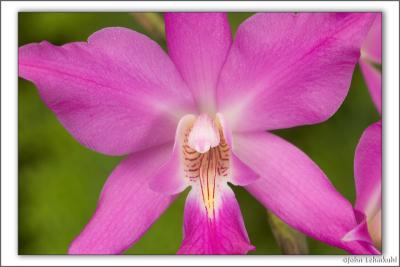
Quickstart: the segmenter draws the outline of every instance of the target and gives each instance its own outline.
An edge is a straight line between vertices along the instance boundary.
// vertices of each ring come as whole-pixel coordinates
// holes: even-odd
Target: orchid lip
[[[222,127],[217,116],[214,120],[207,115],[203,114],[198,116],[192,126],[187,129],[184,135],[182,145],[182,152],[184,168],[184,173],[186,181],[191,185],[194,190],[200,190],[204,206],[204,210],[210,218],[216,217],[215,213],[218,201],[220,184],[228,181],[230,168],[230,148],[225,139]]]

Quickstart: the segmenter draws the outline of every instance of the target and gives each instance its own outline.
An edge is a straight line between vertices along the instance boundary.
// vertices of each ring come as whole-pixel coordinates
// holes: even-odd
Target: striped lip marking
[[[213,120],[207,115],[200,115],[196,120],[193,125],[186,130],[182,149],[184,162],[184,169],[185,177],[196,191],[200,189],[204,206],[204,210],[210,218],[215,218],[216,214],[216,209],[220,195],[218,195],[220,184],[228,181],[230,158],[230,149],[224,137],[223,131],[218,119]]]

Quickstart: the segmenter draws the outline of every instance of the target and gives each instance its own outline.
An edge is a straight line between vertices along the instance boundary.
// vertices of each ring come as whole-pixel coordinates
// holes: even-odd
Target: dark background
[[[19,209],[18,231],[19,243],[19,254],[65,254],[70,243],[80,232],[93,214],[99,194],[107,177],[118,163],[121,158],[105,156],[89,150],[82,146],[70,136],[40,99],[34,85],[19,78],[18,99],[19,183],[18,201]],[[353,174],[353,163],[354,151],[359,138],[366,127],[380,118],[371,100],[361,74],[357,65],[348,97],[337,113],[327,121],[318,125],[299,127],[275,132],[299,147],[315,161],[329,177],[337,189],[353,203],[355,196]],[[165,41],[158,35],[141,26],[131,13],[19,13],[19,45],[45,40],[60,45],[69,42],[86,40],[89,35],[103,27],[114,26],[127,27],[146,34],[155,39],[165,48]],[[126,254],[175,254],[180,244],[182,237],[183,207],[187,191],[185,191],[140,240]],[[248,233],[252,243],[257,249],[249,254],[280,254],[281,251],[273,237],[269,226],[265,209],[243,189],[235,187],[234,190],[241,207]],[[346,252],[307,237],[310,254],[344,254]],[[229,17],[234,33],[239,24],[251,14],[245,13],[231,13]]]

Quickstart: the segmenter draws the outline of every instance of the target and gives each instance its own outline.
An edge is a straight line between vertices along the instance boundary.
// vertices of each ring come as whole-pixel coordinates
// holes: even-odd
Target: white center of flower
[[[195,150],[200,153],[205,153],[211,148],[219,146],[220,140],[220,136],[218,128],[215,122],[206,114],[201,114],[196,120],[193,126],[190,131],[188,138],[188,143],[189,147]]]
[[[182,150],[185,167],[184,169],[185,177],[191,183],[193,188],[201,191],[203,201],[205,210],[210,218],[215,217],[215,206],[218,201],[218,189],[221,182],[227,182],[229,173],[230,149],[225,139],[221,125],[218,119],[213,120],[208,115],[202,114],[195,121],[192,126],[188,128],[185,134]]]

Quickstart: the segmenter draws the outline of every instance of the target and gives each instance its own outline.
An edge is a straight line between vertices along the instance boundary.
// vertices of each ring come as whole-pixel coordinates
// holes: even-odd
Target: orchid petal
[[[25,45],[19,49],[19,75],[24,78],[33,82],[37,86],[41,96],[50,109],[54,111],[60,121],[74,137],[84,145],[99,152],[112,155],[121,155],[168,142],[173,139],[175,128],[180,117],[194,109],[192,97],[174,65],[159,45],[145,36],[129,29],[121,28],[105,28],[90,36],[87,43],[81,42],[67,44],[63,46],[55,46],[47,42]]]
[[[183,146],[184,136],[188,127],[193,124],[196,118],[194,115],[185,115],[180,121],[177,128],[175,137],[175,141],[172,153],[169,160],[150,178],[150,188],[158,192],[173,195],[182,192],[188,185],[188,180],[185,180],[184,167],[184,161],[181,149]]]
[[[174,196],[168,196],[157,193],[150,189],[148,183],[148,179],[154,172],[154,167],[164,163],[167,159],[171,149],[171,145],[166,145],[159,147],[150,149],[135,153],[120,163],[108,179],[102,191],[96,211],[91,220],[80,235],[74,240],[69,249],[69,254],[118,254],[127,249],[139,239],[155,221],[166,209],[174,199]]]
[[[219,122],[220,126],[222,129],[224,138],[229,146],[230,147],[232,147],[233,144],[232,139],[232,133],[227,122],[221,113],[217,113],[216,116],[216,117]]]
[[[382,127],[380,121],[369,126],[363,133],[357,146],[355,154],[354,167],[356,187],[356,201],[355,208],[360,211],[365,213],[368,219],[372,219],[377,212],[381,209],[381,191],[382,169]]]
[[[361,51],[362,57],[363,57],[375,63],[381,63],[382,57],[382,14],[378,13],[370,29],[362,46]]]
[[[366,84],[371,96],[372,100],[380,114],[382,113],[382,89],[381,72],[377,69],[370,63],[361,58],[359,62],[361,70],[363,74]]]
[[[355,213],[356,219],[358,223],[355,227],[343,236],[342,240],[345,242],[349,242],[358,241],[366,243],[370,250],[371,250],[371,254],[381,254],[377,247],[381,248],[381,218],[380,220],[381,212],[376,213],[372,219],[367,217],[364,213],[355,209],[354,211]]]
[[[256,181],[260,178],[259,174],[255,173],[252,169],[240,160],[236,155],[232,153],[230,158],[231,162],[231,182],[236,185],[245,186],[255,182]]]
[[[236,185],[244,186],[254,182],[259,178],[259,175],[256,173],[249,167],[238,158],[235,154],[231,152],[230,155],[230,182]],[[216,113],[216,117],[219,122],[219,124],[222,129],[222,133],[228,145],[232,149],[230,150],[234,149],[234,144],[232,140],[232,133],[226,121],[221,113]]]
[[[187,198],[185,208],[184,239],[180,248],[177,254],[245,254],[250,250],[255,249],[250,243],[239,207],[233,192],[225,183],[222,189],[217,193],[221,194],[216,207],[216,215],[213,219],[209,217],[202,201],[201,191],[193,187]]]
[[[231,44],[231,33],[227,15],[223,13],[166,13],[165,20],[166,36],[169,54],[175,64],[194,95],[201,112],[215,111],[215,92],[219,74]]]
[[[235,154],[245,163],[261,176],[259,180],[245,187],[254,196],[267,208],[292,227],[316,239],[331,245],[345,249],[355,254],[365,254],[372,253],[368,245],[341,241],[343,236],[357,225],[352,206],[347,200],[338,193],[321,169],[300,150],[286,141],[272,134],[259,132],[261,133],[234,134]]]
[[[342,240],[347,242],[356,240],[366,242],[371,244],[373,243],[368,231],[368,227],[366,217],[362,212],[355,210],[355,212],[356,218],[359,224],[345,235],[342,239]]]
[[[349,89],[355,65],[359,57],[361,44],[376,14],[368,13],[300,13],[296,14],[282,13],[260,13],[251,17],[241,24],[221,73],[217,91],[218,110],[225,115],[233,132],[241,132],[287,128],[301,125],[318,123],[327,119],[335,113],[343,101]]]

